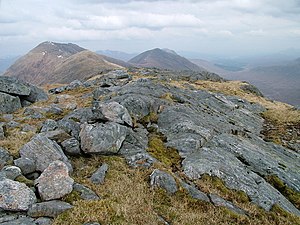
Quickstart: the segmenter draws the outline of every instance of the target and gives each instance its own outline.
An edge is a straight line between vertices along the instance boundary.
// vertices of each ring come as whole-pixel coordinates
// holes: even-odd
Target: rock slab
[[[42,200],[48,201],[49,200],[59,199],[70,193],[73,189],[73,185],[74,181],[69,175],[69,170],[67,166],[64,162],[58,160],[53,162],[44,170],[44,171],[41,175],[35,182],[37,185],[38,190]]]

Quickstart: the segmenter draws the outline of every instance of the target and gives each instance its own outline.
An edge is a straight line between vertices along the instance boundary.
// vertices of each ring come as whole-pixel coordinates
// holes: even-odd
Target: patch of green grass
[[[300,193],[293,190],[286,185],[281,179],[274,175],[270,175],[272,176],[267,176],[266,179],[269,183],[279,191],[289,200],[299,209],[300,209]]]
[[[161,134],[153,133],[148,136],[149,140],[148,141],[148,147],[147,151],[154,157],[160,161],[164,166],[171,168],[175,170],[180,170],[181,166],[181,160],[182,160],[177,150],[171,147],[169,147],[165,146],[164,139],[165,139]]]

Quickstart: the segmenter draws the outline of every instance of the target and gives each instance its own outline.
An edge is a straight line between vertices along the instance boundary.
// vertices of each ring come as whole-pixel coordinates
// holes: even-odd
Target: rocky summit
[[[12,113],[15,109],[2,110],[1,122],[5,128],[0,150],[0,209],[0,224],[300,224],[300,172],[299,137],[295,136],[284,142],[279,136],[276,140],[267,139],[264,131],[267,122],[279,121],[280,117],[274,112],[280,107],[286,120],[289,115],[294,115],[288,125],[297,127],[300,112],[287,105],[266,100],[248,84],[226,81],[215,74],[204,72],[172,72],[167,70],[131,68],[127,70],[116,70],[94,79],[83,82],[75,81],[70,84],[49,89],[49,100],[31,105],[26,105],[16,113]],[[19,102],[23,99],[28,99],[32,92],[29,86],[7,78],[0,78],[0,90],[2,94]]]

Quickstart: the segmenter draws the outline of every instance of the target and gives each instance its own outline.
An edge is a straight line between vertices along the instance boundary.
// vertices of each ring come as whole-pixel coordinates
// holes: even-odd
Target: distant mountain
[[[185,58],[181,56],[180,56],[173,51],[168,49],[162,49],[156,48],[142,53],[128,61],[130,63],[136,66],[149,68],[156,67],[154,68],[166,69],[176,71],[190,70],[193,71],[203,71],[204,69],[196,65]]]
[[[119,51],[105,50],[99,50],[95,52],[98,54],[104,55],[106,56],[121,60],[126,62],[137,55],[138,54],[133,54],[132,52],[132,54],[124,52]]]
[[[1,58],[0,60],[0,75],[8,69],[19,57],[20,56],[14,56],[12,57]]]
[[[18,79],[26,81],[33,84],[39,85],[49,83],[69,83],[75,79],[84,80],[100,73],[106,70],[116,69],[124,66],[126,63],[104,56],[102,56],[84,49],[74,44],[65,44],[50,42],[43,42],[33,49],[27,54],[15,62],[4,74],[6,76],[17,77]],[[119,63],[122,65],[117,65]]]
[[[278,101],[286,102],[295,106],[300,107],[300,58],[296,59],[287,63],[270,66],[261,66],[235,73],[222,74],[225,78],[232,79],[241,80],[245,80],[255,85],[262,91],[265,96]]]

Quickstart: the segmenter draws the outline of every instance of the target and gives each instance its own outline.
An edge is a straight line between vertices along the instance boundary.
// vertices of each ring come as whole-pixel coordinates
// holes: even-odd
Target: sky
[[[300,48],[300,0],[167,0],[53,0],[49,1],[35,0],[0,0],[0,57],[11,55],[17,55],[24,54],[41,42],[48,41],[74,43],[93,51],[106,49],[123,51],[131,53],[136,53],[157,47],[173,49],[177,51],[200,52],[204,54],[235,55],[242,55],[261,54],[281,51],[290,48]]]

